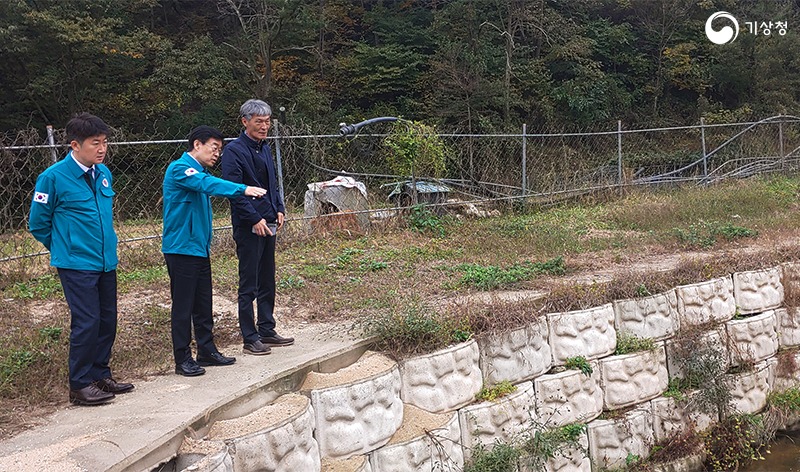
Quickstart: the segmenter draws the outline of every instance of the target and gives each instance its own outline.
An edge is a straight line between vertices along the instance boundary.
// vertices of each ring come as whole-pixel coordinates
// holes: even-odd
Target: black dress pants
[[[244,343],[251,343],[262,337],[274,336],[276,323],[274,318],[275,294],[275,248],[276,236],[261,237],[253,233],[251,227],[233,226],[233,232],[239,265],[239,279],[238,302],[239,323]],[[257,313],[254,313],[253,301],[257,301]]]
[[[172,304],[171,313],[171,331],[175,363],[180,364],[190,359],[192,355],[190,344],[192,337],[192,325],[194,330],[198,356],[206,357],[218,351],[213,340],[212,284],[210,258],[176,254],[164,254],[170,280],[170,288]]]

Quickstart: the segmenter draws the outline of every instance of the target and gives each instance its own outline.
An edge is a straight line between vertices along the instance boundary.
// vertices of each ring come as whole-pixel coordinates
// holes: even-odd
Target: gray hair
[[[240,117],[250,120],[254,116],[271,116],[271,108],[266,102],[256,99],[248,99],[240,108]]]

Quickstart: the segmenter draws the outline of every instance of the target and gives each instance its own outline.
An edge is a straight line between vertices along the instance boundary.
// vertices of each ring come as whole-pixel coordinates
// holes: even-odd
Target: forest
[[[318,133],[336,133],[338,123],[388,115],[427,122],[443,130],[473,133],[518,132],[523,122],[532,130],[570,130],[615,129],[619,119],[631,127],[696,124],[702,116],[707,123],[752,120],[779,114],[800,114],[800,1],[670,0],[1,0],[0,5],[1,133],[51,125],[61,128],[75,111],[91,111],[128,136],[181,138],[191,126],[204,123],[236,133],[238,105],[252,96],[266,100],[284,122]],[[739,21],[739,33],[731,44],[713,44],[705,34],[706,19],[717,11],[728,11]]]

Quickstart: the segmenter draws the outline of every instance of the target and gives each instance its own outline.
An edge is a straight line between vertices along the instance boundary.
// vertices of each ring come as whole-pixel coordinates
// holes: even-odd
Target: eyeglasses
[[[213,154],[220,154],[222,148],[215,143],[204,143],[204,145],[210,147]]]

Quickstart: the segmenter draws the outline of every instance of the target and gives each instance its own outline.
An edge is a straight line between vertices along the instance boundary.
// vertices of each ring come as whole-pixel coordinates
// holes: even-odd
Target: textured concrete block
[[[584,432],[579,439],[580,448],[567,448],[560,450],[558,454],[546,462],[545,467],[545,472],[591,472],[591,462],[588,453],[588,437]]]
[[[733,283],[731,277],[723,277],[695,284],[677,287],[676,292],[678,303],[678,310],[681,327],[699,325],[711,322],[723,322],[729,320],[736,314],[736,303],[733,294]]]
[[[744,363],[760,362],[776,354],[779,346],[778,336],[775,328],[776,322],[776,313],[771,310],[764,313],[742,319],[736,319],[729,321],[725,324],[729,341],[730,360],[733,365],[740,365]]]
[[[775,358],[774,376],[772,378],[771,391],[783,391],[789,388],[800,386],[800,351],[786,351],[778,354]]]
[[[729,381],[731,385],[731,392],[734,408],[739,412],[747,414],[758,413],[767,405],[767,398],[770,392],[770,364],[767,362],[761,362],[755,366],[754,371],[735,374],[729,374]]]
[[[540,318],[536,322],[509,332],[484,336],[478,339],[480,354],[480,367],[487,384],[496,384],[503,380],[507,380],[514,384],[531,379],[544,373],[550,369],[551,363],[551,353],[547,338],[548,334],[545,318]]]
[[[311,398],[314,409],[320,452],[324,457],[341,458],[369,452],[386,443],[398,428],[402,421],[403,406],[400,395],[400,375],[397,365],[393,365],[389,370],[361,379],[341,385],[320,389],[311,389]]]
[[[611,354],[616,346],[616,332],[614,328],[614,312],[611,303],[602,306],[584,310],[561,313],[552,313],[547,315],[549,330],[549,337],[554,365],[564,365],[567,358],[581,356],[591,360]]]
[[[339,459],[323,458],[321,464],[321,472],[372,472],[373,470],[367,456],[363,455],[359,455],[344,459]]]
[[[271,404],[241,418],[219,421],[212,425],[207,436],[212,439],[225,441],[233,458],[235,472],[257,470],[288,471],[301,470],[318,470],[320,466],[320,459],[317,441],[313,438],[314,426],[314,411],[308,398],[297,394],[290,394],[280,397]]]
[[[708,414],[700,412],[688,406],[695,404],[692,399],[697,393],[691,392],[686,394],[686,401],[678,401],[672,398],[659,397],[652,400],[654,434],[656,442],[661,442],[690,429],[700,432],[705,430],[716,423],[715,418]]]
[[[800,307],[790,307],[788,308],[780,308],[775,310],[777,321],[777,330],[780,348],[790,348],[800,346]]]
[[[683,378],[684,376],[682,365],[701,353],[708,356],[718,356],[724,364],[726,369],[730,364],[728,347],[727,332],[723,326],[719,326],[701,335],[688,338],[675,338],[666,341],[667,365],[670,379],[675,378]]]
[[[656,340],[662,340],[672,336],[679,331],[679,318],[677,310],[677,296],[674,289],[667,292],[642,298],[613,301],[616,331],[625,331],[642,338],[650,338]]]
[[[784,290],[781,280],[781,267],[776,267],[768,269],[733,273],[734,297],[740,313],[744,314],[757,313],[777,308],[782,305],[784,297]]]
[[[587,422],[602,414],[603,404],[603,392],[600,386],[600,373],[597,363],[593,363],[593,372],[588,376],[577,370],[568,370],[559,373],[540,376],[534,380],[536,396],[537,412],[539,422],[550,427],[557,427],[572,423]]]
[[[486,446],[490,446],[498,439],[508,442],[521,432],[532,427],[531,420],[536,418],[535,409],[535,402],[533,386],[531,382],[525,382],[517,386],[517,391],[498,399],[494,402],[486,401],[465,407],[459,410],[459,420],[462,437],[462,444],[467,452],[480,443]]]
[[[619,409],[649,400],[658,396],[667,389],[669,379],[667,370],[665,349],[663,343],[653,350],[621,355],[609,356],[598,361],[601,375],[601,386],[604,393],[604,408],[608,410]]]
[[[453,410],[470,403],[474,400],[474,395],[482,388],[483,381],[479,365],[479,351],[477,343],[473,340],[466,343],[462,343],[437,352],[405,360],[400,365],[402,384],[402,398],[404,402],[435,413],[440,413]]]
[[[588,424],[589,450],[592,463],[597,467],[614,468],[626,465],[626,459],[629,454],[641,457],[648,457],[653,441],[652,413],[647,403],[647,407],[634,409],[628,412],[620,418],[611,420],[595,420]]]
[[[370,453],[370,463],[374,472],[414,472],[424,470],[461,470],[464,463],[458,412],[441,415],[429,413],[410,405],[406,405],[403,425],[386,445]]]
[[[176,470],[184,472],[235,472],[234,463],[227,446],[222,441],[195,441],[195,452],[185,450],[182,445],[175,463]],[[200,453],[199,450],[206,450]]]

